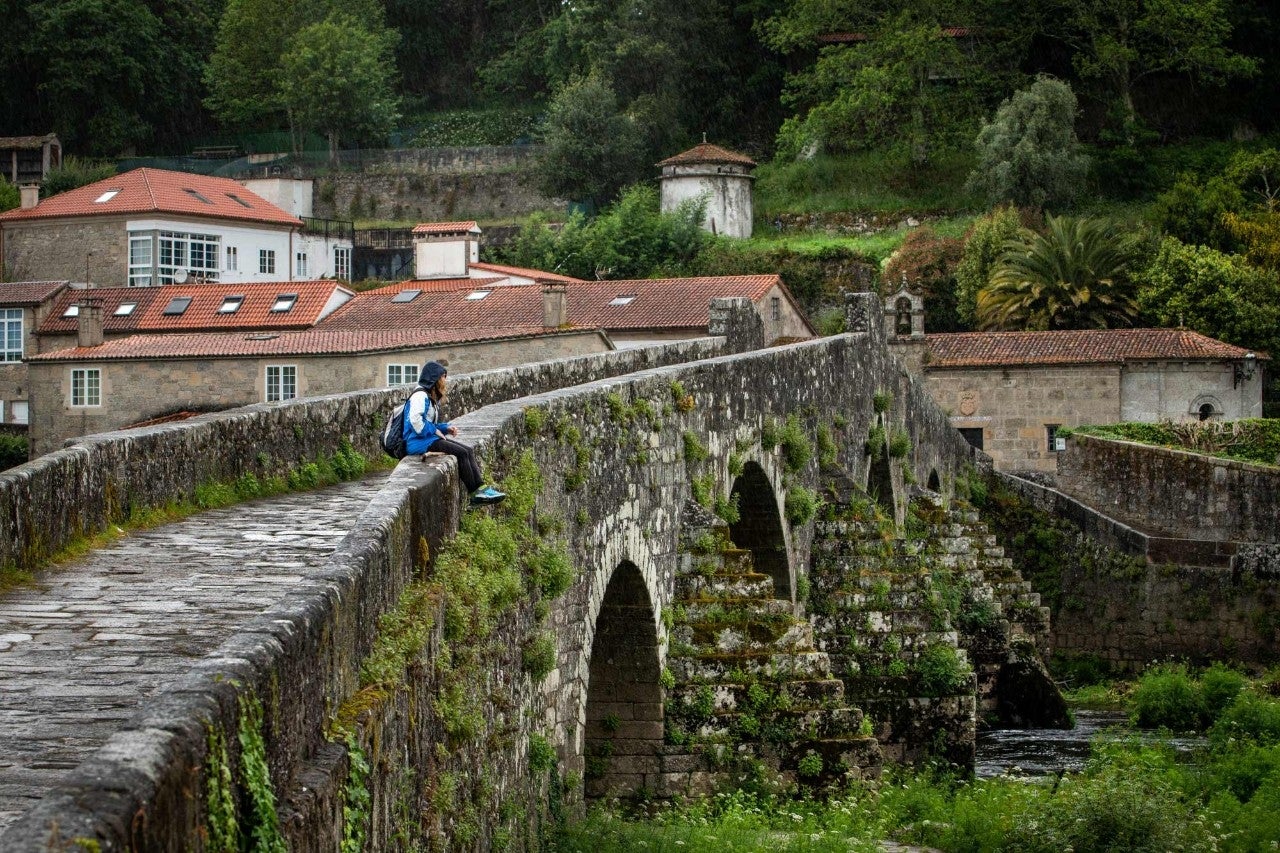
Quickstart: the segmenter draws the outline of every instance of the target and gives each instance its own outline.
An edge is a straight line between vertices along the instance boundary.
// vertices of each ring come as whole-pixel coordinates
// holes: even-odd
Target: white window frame
[[[352,269],[352,248],[348,247],[338,247],[334,249],[335,271],[335,277],[340,280],[347,281],[351,281]]]
[[[264,389],[266,402],[275,402],[296,399],[298,395],[298,369],[296,365],[266,365],[265,370],[265,380]]]
[[[29,404],[27,400],[15,400],[10,403],[10,416],[15,424],[29,425]]]
[[[129,241],[128,274],[128,283],[129,287],[150,286],[155,283],[155,236],[153,232],[130,232]]]
[[[0,309],[0,363],[13,362],[22,362],[24,353],[24,310],[19,308]]]
[[[306,251],[299,251],[295,253],[295,274],[297,278],[306,278],[308,275],[308,257]]]
[[[97,368],[73,368],[70,372],[70,407],[75,408],[96,408],[102,406],[101,370]]]
[[[226,256],[225,271],[238,271],[238,247],[234,246],[226,246]]]
[[[396,363],[386,365],[387,385],[392,386],[415,383],[420,372],[420,366],[415,363],[411,364]]]
[[[213,282],[219,281],[221,273],[221,237],[215,234],[182,232],[163,230],[159,231],[129,231],[129,251],[128,270],[130,286],[143,286],[176,283],[178,270],[185,272],[190,279]]]
[[[259,249],[259,274],[275,274],[276,266],[276,253],[274,249]]]

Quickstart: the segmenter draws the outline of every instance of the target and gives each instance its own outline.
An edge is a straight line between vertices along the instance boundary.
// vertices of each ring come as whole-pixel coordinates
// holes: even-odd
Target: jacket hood
[[[419,375],[418,384],[424,388],[429,389],[433,388],[441,376],[447,375],[448,371],[443,365],[436,361],[426,362]]]

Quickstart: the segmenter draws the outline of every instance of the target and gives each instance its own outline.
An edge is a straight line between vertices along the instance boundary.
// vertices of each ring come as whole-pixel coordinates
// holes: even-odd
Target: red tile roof
[[[656,166],[683,165],[705,163],[724,163],[742,165],[752,167],[758,165],[749,157],[714,144],[703,142],[690,149],[660,161]]]
[[[0,283],[0,307],[8,307],[38,305],[56,293],[70,282],[64,281],[35,281],[33,282],[22,282]]]
[[[549,334],[541,325],[518,327],[453,329],[434,329],[426,328],[372,331],[311,329],[303,331],[263,332],[248,334],[222,333],[138,335],[109,341],[94,347],[74,347],[33,356],[28,361],[68,361],[200,358],[236,358],[266,356],[336,355],[390,351],[473,342],[524,338]],[[582,329],[554,331],[550,334],[582,331]]]
[[[470,268],[506,276],[517,276],[542,281],[550,281],[568,283],[582,282],[583,280],[569,276],[528,268],[480,262],[474,262],[470,264]]]
[[[32,208],[11,210],[0,215],[0,224],[17,221],[58,217],[157,213],[248,221],[301,227],[302,221],[253,193],[237,182],[229,179],[148,168],[141,168],[47,198]],[[102,201],[97,200],[112,191],[117,193]]]
[[[445,234],[466,233],[479,230],[477,221],[457,221],[453,222],[421,223],[415,226],[412,233],[416,235],[424,235]]]
[[[173,331],[177,332],[241,329],[295,329],[308,328],[321,320],[330,301],[353,295],[339,282],[330,279],[298,282],[220,283],[165,285],[157,287],[70,289],[59,295],[49,316],[39,328],[41,334],[75,333],[78,325],[78,318],[63,316],[68,307],[87,297],[98,299],[102,305],[104,333]],[[296,293],[297,299],[288,311],[272,311],[277,296]],[[175,298],[189,298],[191,302],[181,314],[165,314],[166,309]],[[237,311],[226,313],[218,311],[230,295],[244,297]],[[135,302],[135,307],[129,314],[117,316],[119,305]]]
[[[361,329],[394,329],[418,327],[451,328],[540,325],[542,321],[542,292],[538,285],[487,286],[482,280],[472,280],[460,288],[450,279],[447,287],[436,281],[410,281],[360,294],[322,323],[322,328]],[[694,278],[611,281],[576,281],[567,284],[568,316],[573,325],[614,330],[705,330],[709,321],[709,301],[718,297],[745,297],[757,301],[778,285],[789,301],[795,302],[777,274]],[[390,300],[396,293],[417,288],[423,292],[411,301],[395,303]],[[488,289],[490,293],[482,299],[466,299],[469,294]],[[620,296],[636,297],[625,304],[609,305]]]
[[[1218,360],[1243,358],[1249,351],[1188,330],[1174,329],[1114,329],[1095,330],[1030,332],[995,332],[932,334],[925,336],[930,354],[925,369],[1037,365],[1098,364],[1148,360]]]

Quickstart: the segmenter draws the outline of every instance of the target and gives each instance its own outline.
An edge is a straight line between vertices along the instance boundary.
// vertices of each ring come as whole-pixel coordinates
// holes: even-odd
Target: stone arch
[[[902,296],[897,299],[895,305],[895,335],[903,337],[908,336],[912,333],[912,304],[909,298]]]
[[[1216,417],[1222,417],[1225,408],[1217,397],[1207,394],[1203,394],[1196,397],[1191,403],[1190,414],[1194,416],[1201,421],[1210,420]]]
[[[588,798],[632,795],[657,788],[656,759],[663,746],[663,692],[661,686],[660,650],[653,602],[643,576],[635,564],[625,559],[613,570],[596,621],[589,662],[584,737],[585,770],[585,793]]]
[[[927,480],[927,487],[931,492],[940,493],[941,487],[940,477],[938,472],[936,468],[931,469]]]
[[[757,462],[747,462],[731,489],[731,499],[736,496],[738,503],[739,521],[730,525],[730,538],[736,546],[751,551],[755,570],[772,578],[776,597],[790,599],[792,594],[792,581],[791,564],[782,515],[772,484],[762,467]]]

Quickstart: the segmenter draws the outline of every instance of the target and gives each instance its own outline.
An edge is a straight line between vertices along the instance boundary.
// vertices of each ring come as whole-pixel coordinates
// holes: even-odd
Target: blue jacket
[[[439,409],[435,402],[430,399],[425,390],[420,387],[412,393],[406,405],[404,420],[404,434],[408,454],[422,454],[428,452],[431,445],[446,435],[450,423],[437,420],[440,416]]]

